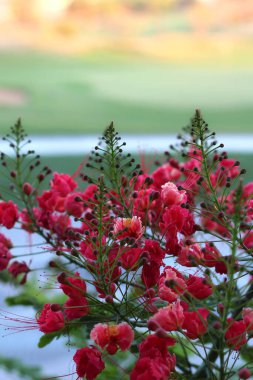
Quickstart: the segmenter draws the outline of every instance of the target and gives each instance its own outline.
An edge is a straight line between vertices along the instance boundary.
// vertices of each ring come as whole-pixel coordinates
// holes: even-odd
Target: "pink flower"
[[[116,353],[119,348],[123,351],[127,350],[131,345],[134,338],[134,333],[131,327],[126,323],[122,323],[118,325],[96,324],[92,330],[90,336],[90,338],[94,340],[97,345],[103,349],[106,348],[107,352],[112,355]]]
[[[228,346],[229,347],[234,350],[239,350],[241,346],[245,344],[247,342],[246,335],[246,328],[245,324],[243,320],[237,321],[236,321],[232,318],[227,318],[228,326],[225,335],[226,342]]]
[[[0,202],[0,224],[1,224],[8,229],[11,229],[15,224],[18,219],[18,208],[11,200],[7,202]]]
[[[180,273],[180,272],[173,268],[168,266],[164,270],[162,274],[158,283],[158,294],[160,298],[164,300],[169,302],[173,302],[178,299],[179,296],[185,291],[186,287],[186,283],[184,278]]]
[[[102,359],[101,354],[97,348],[93,347],[86,347],[78,350],[76,352],[73,358],[76,364],[76,372],[80,379],[85,377],[89,380],[93,380],[94,379],[102,372],[105,367],[105,365]]]
[[[159,309],[157,313],[152,317],[150,318],[148,322],[148,326],[150,330],[156,331],[161,328],[162,329],[169,332],[170,331],[176,331],[182,327],[184,320],[184,316],[183,309],[179,302],[176,303],[172,304],[171,304],[165,307]]]
[[[178,190],[177,186],[173,183],[172,182],[168,182],[161,186],[161,197],[165,206],[179,205],[185,202],[186,202],[187,198],[186,193],[184,190]]]
[[[191,339],[196,339],[200,336],[204,335],[206,333],[208,325],[207,322],[207,318],[209,314],[209,310],[202,308],[201,308],[196,311],[192,311],[192,312],[185,311],[184,314],[185,318],[183,323],[182,328],[186,330],[186,335]]]
[[[38,318],[37,316],[37,321],[39,325],[39,329],[44,333],[51,333],[57,331],[61,329],[65,326],[65,323],[63,313],[61,310],[53,311],[50,304],[45,304],[39,316]]]
[[[242,313],[244,324],[245,322],[246,330],[249,332],[253,332],[253,309],[248,308],[244,308]]]
[[[207,281],[205,278],[197,277],[198,276],[189,275],[189,277],[187,281],[187,289],[189,293],[193,296],[198,299],[204,299],[210,296],[212,293],[213,292],[212,287]]]
[[[133,218],[118,218],[115,223],[114,225],[113,234],[119,239],[130,237],[137,239],[138,239],[142,236],[145,229],[142,225],[141,219],[136,216],[131,217]]]

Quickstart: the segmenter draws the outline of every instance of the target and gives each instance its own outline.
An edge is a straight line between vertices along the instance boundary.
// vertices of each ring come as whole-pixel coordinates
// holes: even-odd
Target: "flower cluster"
[[[66,173],[53,173],[47,190],[41,190],[40,185],[51,171],[46,167],[32,177],[36,165],[31,165],[29,175],[23,173],[19,154],[16,158],[16,166],[10,175],[20,202],[16,204],[3,197],[0,203],[0,224],[8,229],[18,225],[30,234],[39,234],[55,256],[48,266],[53,270],[56,286],[66,299],[61,303],[46,303],[36,315],[36,324],[42,333],[71,334],[73,329],[85,329],[87,339],[74,355],[77,377],[93,380],[106,368],[111,356],[128,351],[130,359],[124,370],[131,380],[168,379],[178,375],[188,379],[217,378],[230,380],[237,370],[235,365],[231,365],[231,351],[243,355],[253,334],[253,305],[251,301],[253,293],[252,271],[253,229],[253,182],[244,185],[240,179],[244,172],[238,161],[229,158],[222,145],[218,145],[198,111],[184,135],[180,137],[180,147],[171,147],[175,157],[166,152],[166,162],[149,173],[128,154],[124,154],[120,140],[112,124],[108,127],[100,143],[92,153],[87,166],[87,174],[79,173],[80,181]],[[31,270],[26,262],[12,261],[12,242],[0,233],[0,271],[7,270],[14,278],[23,273],[21,284],[25,283],[27,276]],[[238,374],[242,379],[250,378],[250,370],[243,365]],[[14,139],[20,132],[20,125],[13,130]],[[3,166],[7,168],[6,157],[2,155]],[[195,365],[196,355],[201,361],[200,366]],[[179,152],[183,153],[183,161],[179,161]],[[93,176],[95,171],[100,173],[98,177]]]

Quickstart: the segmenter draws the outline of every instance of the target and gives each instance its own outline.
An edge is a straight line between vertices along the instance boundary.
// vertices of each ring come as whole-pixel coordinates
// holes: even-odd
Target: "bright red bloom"
[[[77,375],[81,378],[85,377],[89,380],[93,380],[94,379],[102,372],[105,367],[100,351],[97,348],[93,347],[87,347],[77,350],[73,358],[76,364],[76,369]]]
[[[182,265],[188,267],[193,267],[202,264],[204,257],[203,253],[199,245],[197,244],[192,244],[188,246],[183,245],[181,244],[178,254],[177,262]]]
[[[15,224],[18,219],[18,208],[11,200],[7,202],[0,202],[0,224],[1,224],[8,229],[11,229]]]
[[[195,225],[193,217],[189,210],[177,205],[174,205],[169,208],[166,208],[164,213],[163,214],[162,218],[164,223],[160,223],[160,226],[163,232],[169,237],[170,237],[171,231],[173,231],[180,232],[186,236],[189,236],[193,234],[194,230],[194,225]]]
[[[13,247],[12,241],[4,235],[5,234],[0,233],[0,243],[4,245],[5,247],[9,249]]]
[[[205,244],[205,248],[201,249],[204,254],[204,265],[210,267],[214,267],[217,261],[221,258],[221,254],[215,246],[210,244],[211,243],[206,242]]]
[[[64,273],[58,276],[58,280],[61,284],[60,287],[66,295],[67,295],[71,298],[79,298],[85,296],[86,290],[86,285],[84,280],[80,277],[79,272],[76,272],[74,277],[69,277]]]
[[[124,250],[119,259],[122,267],[127,270],[136,270],[137,268],[137,263],[143,250],[141,249],[143,248],[131,248],[127,249],[124,249]]]
[[[223,159],[223,160],[219,162],[217,171],[216,172],[211,178],[214,186],[224,186],[228,177],[232,179],[236,177],[240,174],[240,170],[239,165],[235,165],[236,160],[232,159]]]
[[[208,297],[212,294],[213,290],[211,285],[209,284],[205,278],[197,277],[198,276],[189,275],[189,277],[187,281],[187,291],[193,296],[198,299],[204,299]]]
[[[78,192],[70,194],[68,194],[65,200],[64,204],[64,208],[68,214],[78,218],[80,218],[84,211],[84,208],[83,203],[84,202],[76,200],[79,198],[82,198],[82,193]]]
[[[71,298],[67,300],[64,304],[64,311],[66,315],[68,320],[72,320],[75,319],[80,318],[88,314],[89,310],[87,299],[85,297],[82,297],[78,298]]]
[[[105,348],[108,353],[112,355],[116,353],[119,348],[123,351],[127,350],[131,345],[134,338],[134,333],[131,327],[126,323],[121,323],[118,325],[96,324],[92,330],[90,334],[90,338],[94,340],[97,345],[103,349]]]
[[[244,323],[245,323],[246,328],[247,332],[253,332],[253,309],[248,308],[244,308],[242,314]]]
[[[149,319],[148,324],[149,329],[155,331],[161,328],[162,329],[169,332],[170,331],[176,331],[182,327],[184,320],[184,314],[183,309],[179,302],[173,304],[171,304],[165,307],[159,309],[157,313],[152,317]]]
[[[241,346],[245,344],[247,342],[246,335],[246,328],[245,324],[243,320],[237,321],[236,321],[232,318],[227,318],[228,326],[225,335],[226,342],[229,347],[234,350],[239,350]]]
[[[77,183],[72,179],[72,177],[67,174],[62,173],[62,174],[55,172],[53,178],[50,183],[52,189],[58,192],[60,196],[65,197],[77,187]]]
[[[173,182],[177,181],[180,177],[181,176],[181,172],[179,169],[179,164],[177,168],[175,164],[173,167],[170,163],[165,163],[154,171],[152,174],[152,177],[154,181],[154,186],[156,186],[159,190],[161,186],[167,182],[171,181]]]
[[[52,212],[56,210],[60,212],[64,212],[64,198],[60,196],[59,195],[56,191],[52,190],[44,190],[40,196],[37,196],[38,203],[40,208],[44,211]]]
[[[202,308],[201,308],[197,310],[199,311],[194,311],[190,312],[186,311],[184,312],[184,316],[185,318],[183,323],[182,328],[186,330],[186,335],[191,339],[196,339],[200,336],[204,335],[206,333],[208,325],[207,322],[207,318],[209,314],[209,310]]]
[[[160,298],[166,301],[170,302],[174,302],[185,291],[186,287],[186,283],[184,278],[179,271],[169,266],[164,269],[164,271],[161,276],[158,283],[158,294]]]
[[[158,242],[154,240],[149,239],[145,239],[145,244],[143,248],[143,252],[147,252],[148,253],[147,257],[146,257],[148,261],[152,262],[156,262],[157,264],[162,265],[162,260],[164,259],[165,255],[165,250],[161,248]]]
[[[144,264],[142,270],[141,279],[143,283],[147,289],[157,284],[158,281],[160,276],[160,265],[152,261],[151,262],[145,263]]]
[[[244,243],[245,247],[249,249],[253,248],[253,231],[248,231],[245,235],[243,241],[243,245]]]
[[[143,220],[150,219],[150,214],[151,212],[156,215],[160,212],[161,204],[160,197],[160,193],[158,192],[155,193],[152,187],[147,189],[142,189],[135,193],[135,196],[133,200],[133,214],[139,217]]]
[[[168,182],[161,186],[161,197],[163,202],[165,206],[179,205],[187,201],[186,191],[182,190],[178,190],[177,186],[173,183],[172,182]]]
[[[10,252],[6,246],[4,244],[0,242],[0,271],[6,269],[10,260],[12,257],[11,253]]]
[[[131,380],[158,380],[167,380],[169,377],[171,372],[175,370],[176,359],[175,355],[171,355],[168,351],[168,347],[174,345],[176,341],[172,337],[159,338],[156,334],[152,334],[147,337],[139,346],[140,358],[138,359],[130,377]]]
[[[165,360],[162,360],[164,359],[158,357],[153,359],[154,358],[146,357],[141,357],[141,358],[137,360],[136,364],[130,376],[130,380],[168,380],[170,373],[170,369]]]
[[[15,278],[17,278],[18,275],[24,273],[24,275],[21,280],[20,283],[21,285],[25,284],[27,278],[27,274],[31,271],[25,262],[21,262],[15,261],[11,263],[11,264],[8,268],[9,273]]]
[[[113,234],[119,239],[125,238],[128,237],[138,239],[142,236],[143,233],[145,228],[142,225],[141,219],[136,216],[131,217],[133,218],[118,218],[115,223],[114,225]]]
[[[37,318],[37,323],[38,321],[40,331],[44,333],[51,333],[57,331],[61,329],[65,326],[65,322],[63,313],[61,310],[53,311],[50,304],[45,304],[40,314]]]

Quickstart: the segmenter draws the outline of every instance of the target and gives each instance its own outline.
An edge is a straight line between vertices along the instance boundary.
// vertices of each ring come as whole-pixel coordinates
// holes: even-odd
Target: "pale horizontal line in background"
[[[53,156],[75,156],[89,153],[98,143],[98,135],[54,135],[50,136],[31,136],[32,143],[26,146],[33,150],[38,154]],[[138,153],[142,152],[151,153],[162,152],[169,149],[170,145],[180,141],[176,139],[176,135],[122,135],[122,142],[126,142],[125,152]],[[223,134],[217,136],[218,142],[224,144],[224,150],[229,152],[246,153],[253,153],[253,134]],[[5,141],[0,141],[0,151],[10,155],[13,152]]]

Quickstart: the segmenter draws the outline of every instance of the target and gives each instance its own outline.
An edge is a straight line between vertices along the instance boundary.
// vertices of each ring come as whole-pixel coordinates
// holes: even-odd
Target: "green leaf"
[[[56,337],[58,340],[61,334],[58,331],[54,333],[45,334],[41,337],[38,343],[38,347],[41,348],[45,347],[46,346],[52,342]]]
[[[7,304],[7,305],[11,306],[22,305],[29,306],[33,306],[37,304],[36,298],[24,293],[21,293],[21,294],[11,297],[7,297],[5,300]]]

